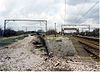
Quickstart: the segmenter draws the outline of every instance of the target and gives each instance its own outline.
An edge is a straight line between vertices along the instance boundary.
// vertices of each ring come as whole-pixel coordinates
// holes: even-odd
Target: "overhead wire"
[[[84,9],[86,5],[87,0],[82,1],[84,2],[84,5],[81,6],[79,12],[78,13],[78,17],[80,14]],[[79,19],[75,17],[73,20],[77,20]]]
[[[100,1],[96,1],[95,4],[90,7],[89,10],[86,11],[82,16],[82,17],[78,19],[76,23],[78,23],[81,19],[83,17],[87,15],[99,2]]]

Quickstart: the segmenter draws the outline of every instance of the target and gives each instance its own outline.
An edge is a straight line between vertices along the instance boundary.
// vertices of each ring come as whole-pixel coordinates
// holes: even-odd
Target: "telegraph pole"
[[[47,20],[45,23],[46,34],[47,36]]]
[[[89,29],[89,33],[90,31],[90,25],[88,27]]]
[[[27,26],[26,28],[26,33],[27,31]]]
[[[55,25],[55,38],[56,36],[56,31],[57,33],[56,26],[56,22]]]

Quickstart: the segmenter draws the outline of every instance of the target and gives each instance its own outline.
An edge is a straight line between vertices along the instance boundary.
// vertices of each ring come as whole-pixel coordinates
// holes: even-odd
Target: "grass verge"
[[[21,35],[21,36],[14,37],[10,38],[12,37],[8,38],[1,38],[0,41],[0,47],[8,45],[18,41],[19,40],[21,40],[25,38],[26,36],[25,35]]]

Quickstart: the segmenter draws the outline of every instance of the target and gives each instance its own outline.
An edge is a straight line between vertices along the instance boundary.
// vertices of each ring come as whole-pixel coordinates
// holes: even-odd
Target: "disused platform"
[[[76,57],[77,56],[79,60],[88,61],[93,61],[89,54],[87,52],[83,47],[77,40],[78,39],[73,38],[75,37],[65,36],[67,37],[63,36],[56,37],[50,36],[48,36],[47,39],[47,43],[49,51],[50,52],[52,56],[56,56],[65,58],[70,57]]]

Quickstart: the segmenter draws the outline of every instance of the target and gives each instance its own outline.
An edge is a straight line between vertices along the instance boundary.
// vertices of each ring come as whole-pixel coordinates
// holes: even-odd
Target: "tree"
[[[11,36],[15,36],[17,32],[11,29],[6,29],[4,33],[4,36],[7,37]]]
[[[80,35],[85,36],[90,36],[99,37],[99,28],[95,29],[93,31],[89,32],[90,31],[81,32]]]
[[[93,36],[99,37],[99,28],[95,29],[93,31]]]
[[[26,33],[22,30],[19,31],[18,32],[17,30],[16,35],[20,35]]]
[[[36,32],[43,33],[44,33],[44,31],[40,29]]]
[[[47,33],[49,35],[51,35],[57,33],[55,30],[51,29],[52,30],[48,30]]]
[[[2,29],[0,27],[0,36],[2,36]]]

